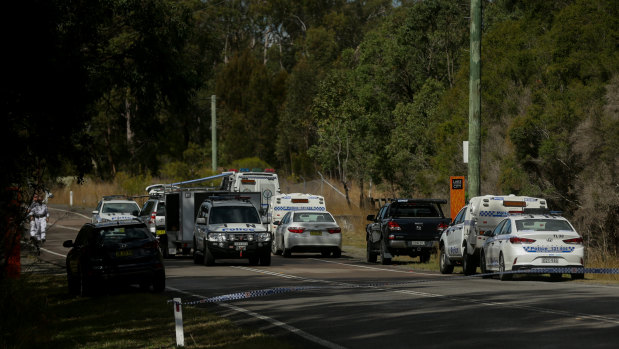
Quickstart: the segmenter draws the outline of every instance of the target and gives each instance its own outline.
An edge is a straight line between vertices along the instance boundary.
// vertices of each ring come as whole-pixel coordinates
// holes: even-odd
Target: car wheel
[[[571,275],[570,273],[571,279],[575,280],[584,279],[584,273],[572,273]]]
[[[153,291],[156,293],[160,293],[164,291],[165,287],[165,274],[164,272],[160,272],[155,275],[155,276],[152,282],[153,287]]]
[[[376,263],[377,259],[377,255],[372,249],[372,244],[369,239],[368,239],[366,243],[366,261],[369,263]]]
[[[502,253],[501,252],[499,259],[499,279],[502,281],[511,280],[513,275],[514,274],[507,274],[506,272],[504,258]]]
[[[249,264],[253,266],[255,266],[259,264],[259,259],[260,259],[258,255],[252,255],[248,258],[249,260]]]
[[[260,259],[259,264],[262,266],[270,266],[271,264],[271,255],[268,251],[267,253],[263,253],[260,257]]]
[[[91,287],[89,282],[84,274],[81,270],[79,272],[80,276],[78,281],[79,283],[79,295],[82,296],[87,296],[91,294]]]
[[[276,255],[281,255],[283,251],[282,250],[278,248],[277,241],[277,239],[274,239],[272,242],[271,249],[273,254]]]
[[[285,241],[283,244],[283,257],[287,258],[291,257],[291,253],[290,249],[287,248],[285,244]]]
[[[419,256],[420,258],[420,263],[428,263],[430,259],[430,254],[426,252],[424,252]]]
[[[193,254],[193,260],[194,264],[200,264],[203,262],[203,258],[198,252],[196,241],[194,239],[193,247],[194,245]]]
[[[469,255],[466,249],[466,245],[462,247],[463,251],[463,256],[462,261],[463,267],[463,271],[465,275],[471,275],[475,274],[476,270],[476,266],[473,260],[472,256]]]
[[[160,246],[164,260],[170,258],[169,250],[168,248],[167,237],[166,235],[162,235],[160,238]]]
[[[213,266],[215,263],[215,259],[214,257],[206,245],[206,243],[205,243],[203,251],[203,261],[204,265],[209,266]]]
[[[482,249],[480,256],[480,267],[482,275],[482,278],[489,278],[490,276],[487,269],[486,265],[485,254]]]
[[[391,264],[392,260],[391,258],[386,258],[385,255],[386,249],[385,244],[382,240],[381,242],[381,250],[380,248],[381,264],[383,265],[387,265]]]
[[[444,249],[444,245],[440,247],[439,256],[439,269],[442,274],[451,274],[453,271],[454,267],[449,261]]]
[[[332,253],[332,257],[335,258],[340,258],[341,256],[341,251],[342,253],[341,249],[337,248],[339,249],[334,250]]]
[[[67,267],[67,276],[68,290],[70,295],[78,295],[80,291],[80,289],[79,280],[75,280],[77,279],[70,273],[68,265]]]
[[[331,252],[329,251],[322,251],[321,254],[322,257],[326,257],[325,258],[330,256],[331,254]]]

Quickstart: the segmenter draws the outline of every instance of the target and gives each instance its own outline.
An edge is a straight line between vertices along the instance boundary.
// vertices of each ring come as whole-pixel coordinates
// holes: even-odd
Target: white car
[[[95,210],[92,211],[91,223],[98,223],[107,221],[126,220],[130,220],[138,217],[140,212],[140,207],[135,201],[127,199],[124,196],[104,196],[97,206]]]
[[[501,280],[510,279],[514,274],[503,272],[543,268],[584,268],[584,252],[583,239],[575,230],[568,220],[559,216],[544,214],[522,214],[508,217],[501,221],[494,230],[488,233],[480,255],[480,265],[483,273],[498,272]],[[584,277],[583,272],[571,273],[572,279],[580,279]],[[562,277],[560,272],[549,272],[554,277]]]
[[[336,258],[341,257],[342,238],[341,229],[333,217],[329,212],[325,211],[320,212],[303,210],[304,211],[292,211],[285,214],[281,221],[274,222],[277,227],[272,247],[272,254],[283,254],[284,257],[290,257],[292,252],[320,252],[324,258],[332,254]]]

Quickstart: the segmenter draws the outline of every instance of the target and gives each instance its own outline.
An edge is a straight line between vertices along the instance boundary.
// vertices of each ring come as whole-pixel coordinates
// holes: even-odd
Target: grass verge
[[[167,302],[170,296],[139,291],[131,288],[120,290],[111,294],[94,297],[71,297],[66,292],[66,277],[62,275],[33,274],[24,275],[20,280],[4,280],[0,285],[2,299],[0,305],[1,348],[176,348],[175,329],[172,304]],[[293,346],[256,330],[236,326],[229,320],[213,314],[203,307],[185,306],[183,312],[185,343],[185,348],[293,348]]]

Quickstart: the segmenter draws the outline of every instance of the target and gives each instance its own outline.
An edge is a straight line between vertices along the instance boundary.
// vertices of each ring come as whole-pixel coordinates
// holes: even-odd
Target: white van
[[[290,194],[280,194],[272,197],[268,212],[269,225],[270,231],[274,232],[277,228],[273,223],[276,221],[280,221],[287,212],[301,210],[322,211],[326,211],[325,201],[323,196],[310,194],[296,193],[292,193]]]
[[[523,196],[507,195],[503,196],[491,195],[470,198],[468,204],[461,209],[450,225],[442,234],[439,241],[439,268],[442,274],[450,274],[456,264],[462,264],[465,275],[475,274],[479,259],[479,252],[486,239],[485,232],[491,232],[501,220],[511,214],[521,214],[526,209],[548,209],[546,199]]]
[[[267,169],[263,171],[251,171],[248,169],[241,169],[241,172],[235,172],[223,179],[221,189],[233,192],[261,192],[261,215],[265,214],[268,208],[272,196],[281,194],[278,176],[272,169]]]

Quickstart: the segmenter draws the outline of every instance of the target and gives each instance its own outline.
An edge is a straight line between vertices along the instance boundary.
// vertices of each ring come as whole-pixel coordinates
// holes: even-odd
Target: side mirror
[[[71,240],[67,240],[63,242],[63,247],[70,248],[74,246],[73,241]]]
[[[375,219],[375,215],[369,215],[365,218],[369,221],[374,221]]]
[[[202,217],[196,219],[196,224],[202,224],[202,225],[206,224],[206,219]]]
[[[274,220],[273,225],[277,225],[276,226],[281,224],[281,221],[275,221]]]
[[[138,210],[134,210],[133,212],[132,210],[132,215],[137,217],[137,215],[138,217],[140,212]]]

